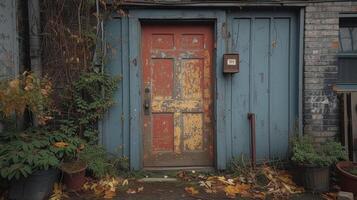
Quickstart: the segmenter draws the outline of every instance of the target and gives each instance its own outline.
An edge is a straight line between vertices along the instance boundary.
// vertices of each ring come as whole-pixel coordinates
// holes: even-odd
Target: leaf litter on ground
[[[228,198],[235,198],[239,196],[243,198],[258,199],[265,199],[268,195],[274,199],[288,199],[292,195],[304,192],[303,188],[297,186],[292,179],[292,176],[287,171],[275,169],[267,165],[262,165],[262,166],[254,170],[250,168],[245,170],[245,172],[238,175],[227,174],[218,176],[207,176],[196,173],[195,174],[183,171],[180,171],[177,175],[179,178],[185,181],[198,181],[198,186],[207,193],[211,193],[224,192]],[[186,187],[185,191],[191,195],[197,195],[200,191],[192,187]],[[257,180],[259,176],[265,180],[264,182]]]

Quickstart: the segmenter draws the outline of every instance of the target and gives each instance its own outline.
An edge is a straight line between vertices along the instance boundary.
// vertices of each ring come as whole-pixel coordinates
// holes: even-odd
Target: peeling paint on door
[[[203,144],[203,137],[202,132],[203,134],[202,126],[203,128],[203,122],[202,115],[200,114],[185,114],[183,118],[184,134],[183,132],[184,138],[183,142],[184,144],[184,150],[187,151],[193,151],[202,150]]]
[[[209,166],[213,164],[213,147],[212,104],[212,64],[211,66],[213,43],[213,37],[211,25],[144,25],[142,33],[143,41],[142,47],[143,65],[143,90],[151,91],[149,95],[143,95],[143,103],[150,102],[150,110],[149,114],[144,114],[144,124],[143,128],[144,136],[144,167],[161,166]]]

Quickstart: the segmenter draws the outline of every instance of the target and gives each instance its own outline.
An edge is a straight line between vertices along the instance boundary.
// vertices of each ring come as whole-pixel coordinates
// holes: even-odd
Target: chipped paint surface
[[[183,64],[183,70],[182,74],[183,74],[180,81],[182,82],[181,85],[183,91],[182,92],[182,98],[185,99],[202,99],[202,87],[203,67],[203,61],[199,59],[191,59],[189,60],[184,60],[182,66]]]
[[[213,142],[212,109],[212,76],[211,53],[213,48],[212,29],[208,26],[177,26],[171,25],[161,26],[149,25],[144,28],[143,35],[143,65],[143,87],[151,91],[149,95],[145,94],[143,95],[150,103],[150,114],[144,114],[144,149],[144,165],[151,166],[174,166],[211,165],[213,162]]]
[[[182,120],[181,113],[177,112],[175,113],[174,114],[174,149],[175,153],[181,153],[181,132],[182,132],[181,128]]]
[[[153,134],[152,138],[153,146],[153,151],[173,151],[173,145],[174,147],[173,141],[173,137],[172,133],[174,129],[173,124],[173,116],[170,114],[155,114],[152,119],[153,123],[152,134]]]
[[[184,133],[183,131],[184,138],[183,143],[185,152],[186,151],[191,151],[202,150],[203,142],[203,122],[202,115],[200,114],[185,114],[183,115]]]

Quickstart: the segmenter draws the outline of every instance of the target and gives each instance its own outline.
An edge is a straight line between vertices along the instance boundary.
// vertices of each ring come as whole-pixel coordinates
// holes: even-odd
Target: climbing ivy
[[[77,130],[78,134],[91,144],[96,144],[98,140],[98,121],[103,118],[105,112],[115,103],[113,96],[118,84],[120,77],[112,77],[106,74],[94,72],[87,72],[80,75],[79,79],[72,84],[67,91],[67,96],[65,96],[65,105],[69,111],[65,125],[73,129]]]

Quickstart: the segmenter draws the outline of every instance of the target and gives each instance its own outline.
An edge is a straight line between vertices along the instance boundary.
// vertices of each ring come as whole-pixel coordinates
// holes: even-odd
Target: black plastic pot
[[[58,176],[58,170],[53,169],[38,171],[32,174],[26,178],[21,178],[17,180],[11,182],[9,193],[9,200],[43,200],[48,198],[51,194],[54,184],[57,180]]]
[[[330,179],[330,171],[329,167],[323,167],[307,166],[303,166],[303,171],[302,176],[303,180],[303,186],[304,186],[306,190],[314,192],[325,192],[329,191]]]

